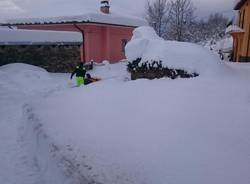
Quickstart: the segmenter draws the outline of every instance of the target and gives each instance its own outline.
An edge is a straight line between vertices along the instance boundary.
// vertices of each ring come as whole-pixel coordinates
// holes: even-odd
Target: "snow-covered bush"
[[[128,63],[127,68],[127,69],[131,74],[131,80],[142,79],[140,78],[153,79],[167,77],[173,79],[175,79],[179,77],[182,78],[190,78],[199,76],[199,74],[195,73],[188,73],[187,71],[180,69],[172,69],[167,67],[163,67],[162,62],[162,61],[145,62],[140,64],[141,58],[140,58]]]
[[[132,73],[132,75],[136,72],[145,74],[147,67],[147,72],[150,73],[154,71],[155,75],[154,79],[160,76],[175,78],[179,76],[181,77],[188,76],[188,77],[193,76],[209,74],[210,75],[221,72],[217,70],[223,70],[224,66],[220,61],[219,57],[210,51],[203,47],[192,43],[171,41],[167,41],[159,37],[156,33],[153,28],[146,26],[140,27],[134,30],[132,39],[126,46],[125,51],[126,57],[129,62],[128,66],[128,70]],[[172,75],[166,74],[172,70],[179,73]],[[162,70],[166,73],[163,75]],[[155,73],[160,72],[160,75]],[[145,78],[152,78],[151,74],[150,77]]]

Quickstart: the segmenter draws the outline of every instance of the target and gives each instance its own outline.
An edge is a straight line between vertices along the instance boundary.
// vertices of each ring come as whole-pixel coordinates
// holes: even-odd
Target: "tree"
[[[170,2],[169,21],[170,19],[169,23],[166,36],[168,39],[180,41],[190,41],[191,39],[192,32],[190,31],[192,26],[195,21],[195,17],[194,15],[195,9],[191,0],[173,0]]]
[[[225,30],[229,21],[228,19],[223,16],[223,14],[217,13],[213,14],[211,14],[208,19],[207,23],[208,25],[208,29],[210,32],[211,36],[215,39],[219,39],[223,37],[224,35],[225,37]]]
[[[204,20],[196,21],[195,27],[194,25],[192,32],[194,36],[192,40],[193,41],[197,43],[198,42],[204,44],[209,43],[207,42],[215,43],[219,40],[225,37],[225,32],[229,19],[228,19],[221,14],[220,13],[216,13],[210,15],[207,20]]]
[[[149,0],[147,1],[146,14],[146,18],[150,26],[152,26],[155,30],[157,34],[161,37],[165,34],[169,20],[169,16],[170,4],[166,2],[168,1],[166,0],[157,0],[152,3],[149,2]]]

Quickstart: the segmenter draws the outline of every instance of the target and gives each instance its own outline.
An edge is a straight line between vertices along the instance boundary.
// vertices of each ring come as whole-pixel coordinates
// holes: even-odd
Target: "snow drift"
[[[138,58],[142,58],[142,62],[149,61],[163,61],[164,65],[171,68],[182,69],[186,70],[190,72],[195,72],[201,74],[211,73],[215,73],[222,72],[219,70],[224,70],[225,68],[217,55],[213,55],[210,51],[198,45],[190,43],[182,42],[170,41],[166,41],[159,37],[158,37],[153,28],[144,26],[145,27],[140,27],[134,30],[132,40],[127,44],[126,49],[126,56],[129,61],[132,61]]]

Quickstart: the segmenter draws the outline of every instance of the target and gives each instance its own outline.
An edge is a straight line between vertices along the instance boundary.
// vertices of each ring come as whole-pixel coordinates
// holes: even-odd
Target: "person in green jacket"
[[[71,75],[71,80],[75,74],[76,75],[76,79],[77,87],[81,87],[79,86],[84,85],[85,79],[86,70],[83,64],[84,63],[79,63],[76,67],[74,71],[73,71]]]

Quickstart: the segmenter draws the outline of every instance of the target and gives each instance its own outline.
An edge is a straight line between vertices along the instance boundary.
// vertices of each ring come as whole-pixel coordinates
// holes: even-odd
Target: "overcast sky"
[[[4,19],[16,18],[33,17],[48,17],[52,16],[73,15],[77,15],[85,12],[91,10],[97,10],[100,4],[100,0],[0,0],[0,22]],[[192,0],[196,8],[197,8],[196,13],[198,17],[205,18],[211,13],[217,12],[221,12],[227,15],[232,15],[233,4],[235,0]],[[145,4],[146,0],[111,0],[111,6],[113,11],[123,12],[127,14],[135,15],[139,16],[143,16],[145,9]]]

